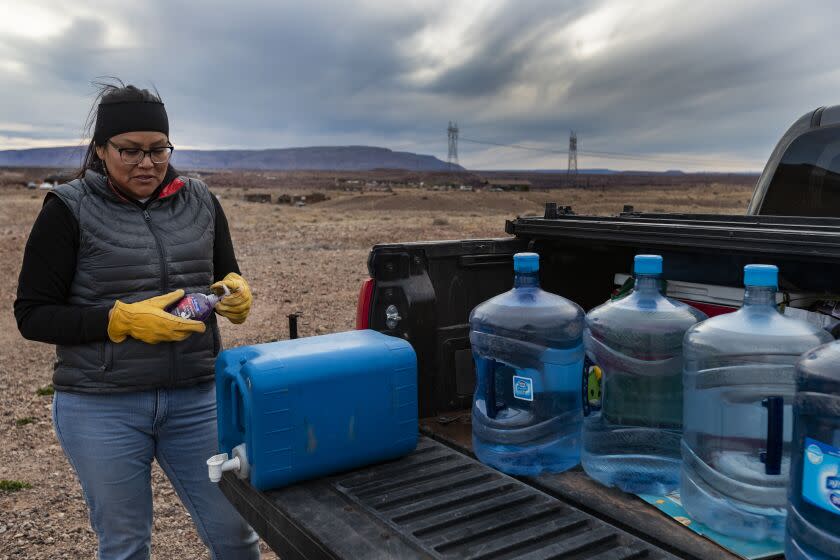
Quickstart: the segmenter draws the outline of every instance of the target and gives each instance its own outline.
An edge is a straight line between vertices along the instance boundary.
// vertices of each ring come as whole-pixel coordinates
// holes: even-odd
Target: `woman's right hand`
[[[129,336],[150,344],[156,344],[161,342],[178,341],[184,340],[193,333],[203,333],[207,327],[203,322],[181,318],[164,310],[184,297],[184,290],[180,289],[170,293],[133,303],[125,303],[117,300],[109,313],[109,321],[107,331],[110,340],[116,343],[122,342]]]

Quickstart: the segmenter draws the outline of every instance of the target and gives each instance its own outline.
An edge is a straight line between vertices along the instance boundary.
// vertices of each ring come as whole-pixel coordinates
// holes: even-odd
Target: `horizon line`
[[[445,160],[436,155],[390,148],[389,147],[363,144],[334,144],[332,145],[323,145],[257,148],[176,148],[176,153],[192,152],[256,152],[301,150],[325,148],[367,148],[434,158],[446,164]],[[751,169],[734,171],[712,170],[686,171],[677,167],[658,171],[634,168],[589,167],[578,170],[579,175],[588,172],[637,173],[664,174],[671,173],[696,174],[721,174],[752,175],[761,173],[763,169]],[[524,172],[547,173],[567,173],[567,169],[559,168],[546,168],[532,167],[489,169],[469,168],[461,164],[455,163],[466,172],[472,171],[479,172]],[[1,148],[0,152],[20,152],[65,149],[84,151],[88,147],[84,144],[78,145],[62,145],[21,148]],[[214,170],[229,170],[233,169],[259,171],[293,171],[292,169],[274,168],[255,169],[245,168],[216,168],[208,167],[195,169]],[[0,165],[2,167],[27,168],[55,168],[55,166],[23,165]],[[342,171],[342,169],[312,169],[302,168],[295,171]],[[409,171],[415,171],[409,168],[380,168]],[[451,170],[434,171],[427,170],[424,172],[446,172]],[[658,157],[652,153],[651,158]],[[348,169],[343,171],[357,171]],[[450,171],[461,172],[457,170]]]

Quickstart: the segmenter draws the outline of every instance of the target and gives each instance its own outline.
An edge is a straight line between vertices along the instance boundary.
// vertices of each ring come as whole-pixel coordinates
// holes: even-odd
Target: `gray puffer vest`
[[[89,170],[83,178],[59,186],[53,191],[70,209],[78,222],[80,235],[76,269],[67,302],[72,305],[111,307],[117,299],[130,303],[182,288],[188,293],[206,290],[213,280],[213,257],[215,209],[207,186],[195,179],[179,177],[162,189],[159,197],[144,210],[124,198],[114,190],[103,175]],[[58,345],[53,382],[57,390],[99,393],[132,391],[155,388],[188,386],[213,379],[215,357],[222,346],[214,314],[209,321],[205,333],[192,335],[184,341],[151,345],[129,337],[121,343],[114,343],[107,338],[103,341],[77,345]]]

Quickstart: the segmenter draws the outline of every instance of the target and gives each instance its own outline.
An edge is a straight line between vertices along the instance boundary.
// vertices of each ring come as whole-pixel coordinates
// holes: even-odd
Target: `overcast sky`
[[[468,139],[565,152],[571,128],[578,132],[579,166],[624,169],[760,170],[781,133],[799,116],[818,106],[840,103],[840,43],[835,2],[709,1],[422,0],[308,1],[77,1],[0,0],[0,149],[79,144],[94,92],[91,80],[111,74],[142,87],[157,86],[168,108],[172,142],[179,148],[258,148],[324,145],[374,145],[447,157],[446,126],[450,119],[460,124],[460,162],[470,168],[566,168],[567,155],[470,143]],[[643,155],[646,159],[623,159],[586,155],[585,150]]]

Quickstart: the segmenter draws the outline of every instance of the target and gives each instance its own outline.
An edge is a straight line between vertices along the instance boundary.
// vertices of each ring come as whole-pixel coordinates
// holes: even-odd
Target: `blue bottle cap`
[[[524,273],[539,271],[539,255],[536,253],[526,252],[524,253],[516,253],[514,256],[514,271]]]
[[[778,288],[778,268],[774,265],[751,264],[744,267],[744,285],[756,287],[769,287]]]
[[[655,274],[657,275],[662,274],[662,264],[663,260],[660,255],[636,255],[634,259],[634,274]]]

